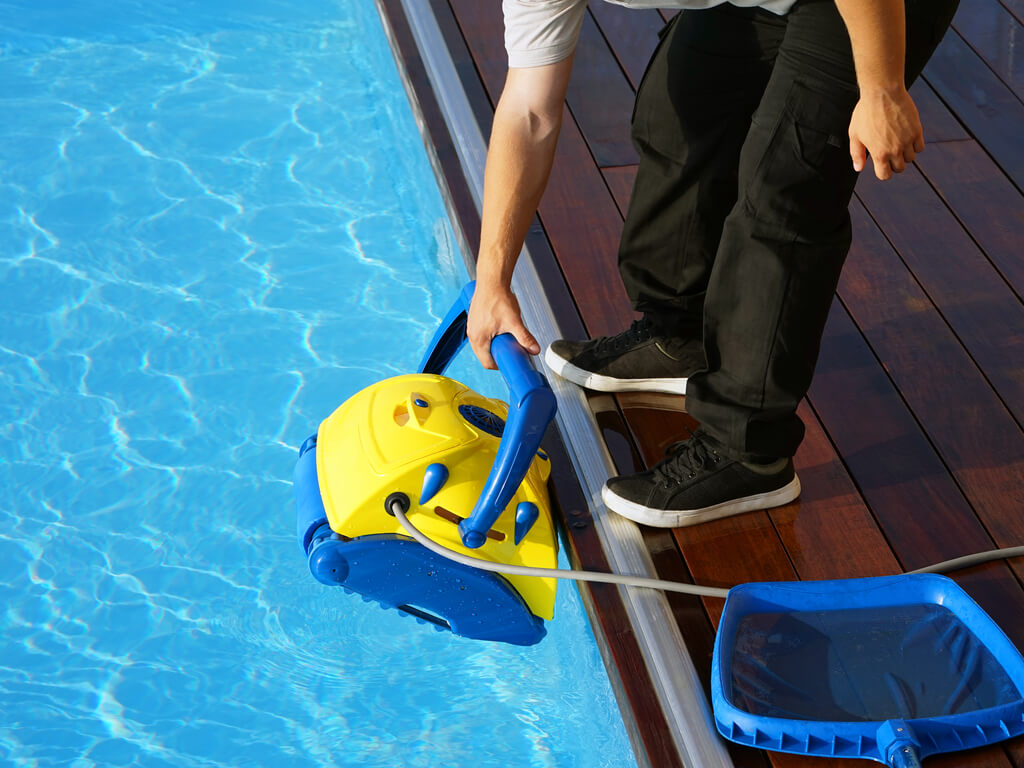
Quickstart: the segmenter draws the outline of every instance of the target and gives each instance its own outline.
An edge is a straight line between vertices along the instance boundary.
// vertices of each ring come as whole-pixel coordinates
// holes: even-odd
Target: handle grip
[[[556,412],[556,400],[545,379],[529,362],[530,355],[522,348],[511,334],[505,333],[492,339],[491,353],[509,389],[509,412],[494,464],[471,514],[458,526],[464,546],[475,548],[483,545],[488,531],[515,494],[527,472],[546,429]],[[475,282],[469,282],[462,290],[435,334],[419,367],[421,373],[442,374],[467,341],[466,328],[468,311],[475,289]]]
[[[458,525],[464,546],[475,548],[483,544],[490,529],[515,494],[537,452],[544,434],[557,409],[554,395],[543,376],[531,367],[528,354],[511,335],[506,333],[498,336],[492,341],[491,352],[510,390],[509,413],[495,460],[483,490],[470,516]]]

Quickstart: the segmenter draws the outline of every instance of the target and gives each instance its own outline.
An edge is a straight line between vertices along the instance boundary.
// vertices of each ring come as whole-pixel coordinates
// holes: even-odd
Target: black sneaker
[[[545,362],[559,376],[589,389],[606,392],[639,391],[685,394],[687,377],[706,367],[702,344],[699,339],[681,339],[656,333],[647,318],[633,322],[629,329],[617,335],[581,342],[558,340],[550,344],[545,353]]]
[[[602,490],[602,498],[609,509],[636,522],[656,527],[672,528],[690,525],[744,512],[779,506],[798,498],[801,488],[790,458],[786,458],[767,464],[750,464],[734,460],[720,453],[714,440],[699,429],[689,440],[677,443],[669,448],[667,457],[650,470],[633,475],[609,478]]]

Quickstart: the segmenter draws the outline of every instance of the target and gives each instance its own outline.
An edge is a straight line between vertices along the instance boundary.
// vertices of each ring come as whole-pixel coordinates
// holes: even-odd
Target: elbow
[[[542,143],[556,136],[561,128],[564,100],[551,98],[538,98],[534,89],[512,88],[507,87],[500,99],[495,111],[495,121],[501,123],[532,143]]]
[[[499,103],[495,116],[496,124],[500,122],[509,130],[531,144],[543,144],[556,138],[560,130],[562,119],[562,109],[553,109],[526,104],[515,104]]]
[[[557,136],[560,130],[563,112],[561,108],[557,110],[529,110],[523,117],[528,132],[531,138],[536,141],[545,141]]]

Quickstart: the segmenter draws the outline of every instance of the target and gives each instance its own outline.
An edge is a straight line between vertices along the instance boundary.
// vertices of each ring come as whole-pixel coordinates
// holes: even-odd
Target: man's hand
[[[478,282],[467,318],[467,336],[472,349],[484,368],[493,370],[497,367],[490,353],[491,342],[495,336],[505,333],[511,333],[522,346],[531,354],[540,354],[540,345],[523,323],[520,309],[516,296],[506,288],[481,286]]]
[[[924,147],[923,131],[916,107],[904,87],[897,87],[889,89],[862,89],[861,96],[854,110],[849,128],[850,150],[854,169],[859,172],[866,166],[866,154],[871,155],[876,176],[881,180],[888,180],[894,173],[901,173]]]

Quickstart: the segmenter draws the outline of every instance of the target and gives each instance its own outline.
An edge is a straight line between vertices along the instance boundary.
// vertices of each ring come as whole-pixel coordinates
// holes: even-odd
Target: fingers
[[[850,149],[854,170],[859,173],[865,167],[867,155],[867,151],[865,146],[856,136],[851,134],[850,139]]]
[[[497,365],[489,351],[494,338],[501,333],[490,335],[483,333],[469,338],[470,346],[484,368],[492,370],[497,369]],[[503,332],[511,333],[518,343],[531,355],[538,355],[541,350],[540,344],[525,326],[521,325]]]
[[[494,336],[485,340],[470,341],[471,348],[483,367],[490,370],[494,370],[498,367],[490,351]],[[540,351],[540,345],[528,331],[522,328],[522,333],[513,333],[514,338],[530,355],[538,355]]]
[[[529,353],[535,355],[540,353],[540,345],[522,321],[518,303],[512,293],[506,290],[493,291],[483,287],[478,287],[469,309],[467,320],[466,334],[473,352],[484,368],[494,370],[497,365],[491,353],[492,342],[495,337],[508,332]]]
[[[481,364],[485,369],[496,370],[497,366],[490,352],[491,337],[484,340],[480,338],[477,339],[469,338],[471,348]]]
[[[540,345],[532,334],[527,330],[525,326],[521,326],[513,332],[513,335],[521,346],[531,355],[536,355],[540,353]]]
[[[917,154],[925,149],[923,139],[919,134],[915,141],[906,145],[899,151],[883,153],[878,157],[872,157],[875,173],[880,180],[888,180],[895,174],[903,173],[909,165],[915,161]],[[854,168],[859,171],[857,155],[854,151],[854,143],[851,139],[851,155],[854,159]],[[863,151],[863,144],[857,142],[857,146]]]
[[[873,158],[874,171],[877,178],[884,181],[890,179],[893,171],[890,162],[883,158]]]
[[[908,93],[903,89],[878,88],[862,90],[860,99],[854,109],[849,125],[850,151],[854,169],[859,172],[865,167],[867,156],[871,157],[875,174],[879,180],[888,180],[895,174],[902,173],[924,148],[923,133],[917,109]]]
[[[924,149],[923,138],[919,136],[914,142],[903,147],[902,152],[884,156],[880,159],[874,161],[876,176],[881,180],[887,180],[895,173],[903,173],[910,164],[916,159],[916,155]]]

